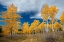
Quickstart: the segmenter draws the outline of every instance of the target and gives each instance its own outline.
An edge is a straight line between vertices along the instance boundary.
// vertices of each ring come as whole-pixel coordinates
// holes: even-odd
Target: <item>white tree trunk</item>
[[[52,23],[52,32],[54,32],[53,24],[53,20]]]
[[[48,19],[47,21],[46,28],[46,32],[48,32]]]

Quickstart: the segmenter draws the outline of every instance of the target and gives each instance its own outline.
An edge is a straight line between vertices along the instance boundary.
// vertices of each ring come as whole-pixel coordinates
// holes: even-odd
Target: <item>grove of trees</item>
[[[2,18],[4,18],[3,22],[7,23],[6,24],[6,25],[2,27],[2,31],[3,35],[7,35],[5,36],[11,35],[11,36],[18,33],[25,34],[32,34],[43,33],[48,32],[46,33],[51,32],[53,32],[63,30],[64,18],[64,12],[62,12],[62,15],[60,17],[60,23],[57,21],[55,21],[55,15],[58,13],[59,9],[58,10],[56,6],[50,6],[47,4],[43,5],[43,7],[41,9],[41,16],[44,21],[42,21],[42,23],[38,20],[35,19],[30,25],[28,22],[24,22],[21,27],[21,29],[22,30],[18,31],[19,30],[19,26],[21,22],[20,23],[19,18],[20,18],[22,17],[18,14],[17,13],[17,7],[14,6],[14,4],[10,4],[10,6],[8,6],[7,10],[4,12],[2,12]],[[49,18],[52,23],[48,23],[48,20]],[[46,22],[47,23],[44,22],[45,20]],[[1,31],[0,30],[0,32],[1,32]],[[20,33],[20,31],[21,31],[21,32]]]

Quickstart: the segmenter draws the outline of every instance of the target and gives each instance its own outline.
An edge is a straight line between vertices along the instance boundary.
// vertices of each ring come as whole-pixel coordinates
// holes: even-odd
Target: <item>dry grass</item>
[[[20,35],[16,36],[12,36],[12,40],[11,41],[11,37],[4,37],[0,38],[0,42],[20,42],[26,39],[28,37],[25,35]]]
[[[0,42],[64,42],[64,31],[59,31],[57,32],[48,33],[42,34],[34,34],[36,35],[33,34],[25,35],[13,36],[11,41],[10,38],[11,37],[4,38],[0,38]]]

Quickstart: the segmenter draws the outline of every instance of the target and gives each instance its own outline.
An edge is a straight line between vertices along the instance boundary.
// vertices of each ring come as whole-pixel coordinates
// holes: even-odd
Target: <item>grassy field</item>
[[[0,42],[64,42],[64,31],[60,31],[56,32],[49,33],[39,34],[24,34],[12,36],[12,40],[11,41],[10,37],[0,37]]]

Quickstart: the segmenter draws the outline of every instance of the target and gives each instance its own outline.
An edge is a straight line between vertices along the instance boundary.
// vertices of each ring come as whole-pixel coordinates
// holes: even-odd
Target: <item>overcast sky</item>
[[[50,6],[54,6],[53,5],[57,6],[57,7],[59,10],[57,16],[56,14],[56,18],[59,18],[62,12],[63,10],[64,12],[64,7],[63,3],[64,5],[64,0],[0,0],[0,4],[4,6],[6,6],[3,8],[7,8],[7,6],[8,6],[13,3],[18,9],[17,12],[19,13],[29,11],[38,11],[36,15],[35,13],[35,15],[30,17],[31,19],[34,18],[41,18],[40,13],[40,11],[42,7],[42,5],[47,4]]]

